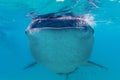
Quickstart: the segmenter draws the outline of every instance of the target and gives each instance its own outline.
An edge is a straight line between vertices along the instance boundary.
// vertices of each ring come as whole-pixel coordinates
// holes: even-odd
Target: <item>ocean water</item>
[[[30,23],[31,22],[31,18],[27,16],[26,15],[30,12],[35,12],[38,14],[44,14],[54,12],[75,6],[76,7],[72,10],[74,11],[76,15],[83,14],[90,14],[93,16],[95,24],[97,25],[94,25],[95,34],[94,35],[95,39],[94,48],[92,52],[92,55],[90,59],[96,63],[100,64],[108,68],[106,69],[108,70],[101,69],[93,66],[81,67],[74,73],[70,75],[70,79],[68,80],[120,80],[120,9],[119,11],[120,5],[120,0],[95,0],[92,2],[96,3],[97,7],[94,5],[87,2],[87,0],[81,0],[77,2],[79,0],[66,0],[63,2],[57,2],[54,0],[43,0],[45,1],[39,0],[28,0],[30,1],[22,0],[0,0],[0,80],[65,80],[65,76],[63,75],[58,75],[53,72],[42,65],[41,64],[25,70],[24,69],[25,66],[33,62],[34,62],[34,58],[31,55],[30,49],[29,48],[28,39],[25,33],[25,30]]]

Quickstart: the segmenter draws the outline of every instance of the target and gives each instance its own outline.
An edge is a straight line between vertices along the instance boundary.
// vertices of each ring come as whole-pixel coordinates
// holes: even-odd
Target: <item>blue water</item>
[[[65,76],[60,76],[56,74],[42,65],[38,65],[26,70],[23,70],[24,67],[34,61],[34,60],[29,49],[27,36],[25,34],[25,30],[30,22],[31,20],[30,18],[26,16],[26,14],[32,11],[34,11],[40,14],[43,14],[51,12],[55,12],[59,10],[59,9],[63,9],[67,6],[68,7],[70,7],[74,5],[76,0],[65,0],[65,2],[62,2],[58,3],[54,0],[28,0],[30,1],[22,0],[0,0],[0,80],[65,80]],[[70,76],[70,80],[120,80],[120,9],[119,11],[120,5],[120,0],[102,0],[98,2],[97,1],[99,8],[94,9],[88,5],[80,6],[75,10],[76,14],[84,14],[89,13],[93,15],[95,19],[96,25],[94,26],[95,34],[95,41],[94,48],[92,53],[91,60],[102,65],[107,67],[109,69],[105,70],[94,67],[82,67],[75,72],[75,73]],[[81,0],[81,4],[80,2],[79,5],[86,3],[86,0]],[[86,8],[84,10],[80,9],[82,8]]]

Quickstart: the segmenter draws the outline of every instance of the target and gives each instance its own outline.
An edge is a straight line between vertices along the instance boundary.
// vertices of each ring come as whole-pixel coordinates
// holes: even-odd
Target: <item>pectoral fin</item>
[[[83,65],[88,66],[96,66],[103,69],[108,69],[106,67],[96,63],[91,61],[89,61],[85,64]]]
[[[30,64],[24,68],[24,70],[35,66],[37,63],[38,62],[34,62]]]

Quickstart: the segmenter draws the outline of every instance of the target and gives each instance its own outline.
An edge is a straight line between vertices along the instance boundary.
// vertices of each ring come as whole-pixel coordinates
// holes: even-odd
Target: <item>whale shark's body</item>
[[[75,71],[79,66],[88,65],[96,65],[101,67],[103,67],[90,61],[89,60],[93,48],[94,40],[94,31],[92,27],[80,18],[78,18],[70,13],[63,16],[58,15],[57,17],[54,13],[53,15],[49,17],[50,14],[41,17],[41,16],[38,17],[34,19],[34,20],[29,26],[26,31],[26,33],[28,37],[30,45],[31,52],[37,63],[43,64],[50,69],[56,73],[61,74],[68,74]],[[32,66],[31,64],[29,67]],[[46,16],[48,17],[45,17]]]

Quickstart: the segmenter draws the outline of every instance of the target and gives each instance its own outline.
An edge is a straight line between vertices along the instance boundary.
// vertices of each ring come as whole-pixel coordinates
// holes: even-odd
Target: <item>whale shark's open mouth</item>
[[[90,28],[92,29],[91,24],[89,24],[86,20],[86,15],[76,16],[71,13],[68,13],[64,15],[57,15],[54,13],[48,13],[50,14],[40,15],[36,16],[38,17],[33,18],[33,21],[32,22],[28,27],[26,31],[31,31],[29,32],[37,31],[43,29],[58,29],[73,28],[79,28],[80,30],[87,31],[89,27]]]

